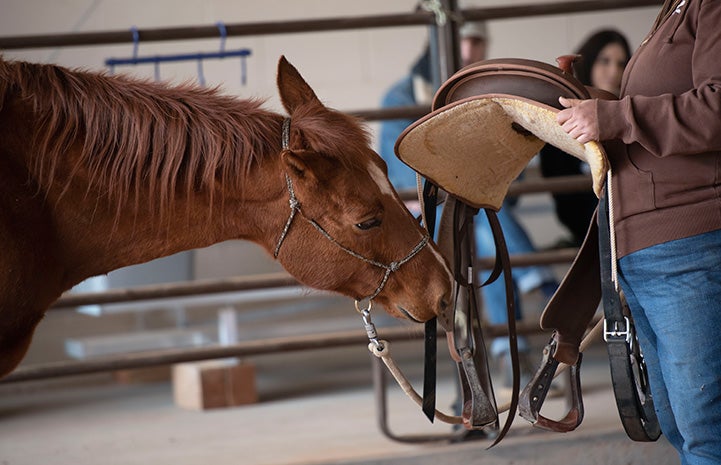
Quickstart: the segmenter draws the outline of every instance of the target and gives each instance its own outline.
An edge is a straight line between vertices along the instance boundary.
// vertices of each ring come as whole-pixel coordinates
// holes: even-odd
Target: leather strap
[[[449,351],[458,368],[462,398],[462,415],[466,429],[487,429],[498,430],[498,413],[488,366],[488,359],[481,329],[480,307],[478,294],[479,286],[475,284],[476,273],[474,269],[474,220],[477,210],[448,195],[442,216],[438,241],[440,249],[452,264],[456,288],[453,315],[443,315],[444,325],[447,329]],[[508,431],[515,417],[518,402],[519,372],[517,341],[515,326],[515,312],[511,276],[510,260],[499,222],[494,211],[488,211],[487,215],[494,236],[497,260],[490,278],[484,284],[492,282],[503,272],[506,287],[511,355],[514,374],[514,393],[506,422],[491,447],[499,442]]]
[[[598,307],[601,297],[600,277],[598,251],[598,232],[595,211],[589,225],[588,231],[575,259],[554,295],[547,304],[541,316],[540,323],[542,329],[555,330],[557,334],[558,344],[554,357],[561,362],[571,365],[576,363],[580,343]]]
[[[424,352],[424,370],[422,411],[432,424],[435,418],[436,394],[437,364],[437,318],[433,318],[425,323]],[[438,187],[426,179],[424,186],[423,192],[424,206],[424,213],[428,234],[433,237],[436,219],[436,209],[438,194]]]
[[[437,319],[433,318],[425,323],[424,348],[424,373],[423,394],[422,411],[432,424],[435,418],[436,402],[436,384],[437,372],[436,368],[437,362]]]
[[[512,395],[507,417],[503,427],[490,448],[499,443],[505,436],[509,430],[515,417],[518,405],[520,385],[520,367],[517,338],[517,333],[515,323],[515,301],[513,293],[513,287],[510,260],[509,255],[499,220],[495,211],[489,209],[485,209],[494,239],[496,250],[497,263],[494,269],[499,267],[498,262],[500,257],[500,267],[502,268],[505,286],[506,296],[507,319],[510,354],[512,363]]]
[[[486,348],[481,329],[478,289],[474,283],[476,274],[473,267],[475,252],[473,247],[474,229],[474,216],[478,211],[461,202],[456,200],[449,204],[453,211],[453,271],[457,283],[455,307],[453,317],[452,346],[450,350],[458,364],[463,400],[462,415],[466,429],[482,429],[486,428],[497,429],[498,415],[488,368]]]
[[[620,417],[626,433],[632,440],[645,442],[657,440],[661,433],[659,424],[655,412],[646,374],[644,363],[629,311],[624,307],[623,299],[612,282],[611,265],[612,261],[607,194],[600,199],[598,216],[599,224],[599,246],[602,294],[605,318],[604,336],[609,357],[613,388]]]
[[[553,329],[554,333],[549,343],[544,349],[543,363],[520,395],[519,406],[519,414],[535,426],[558,432],[568,432],[578,427],[582,421],[584,409],[580,386],[580,366],[582,358],[579,349],[581,341],[597,309],[600,299],[598,245],[598,233],[595,212],[583,243],[573,263],[556,292],[545,308],[540,321],[542,329]],[[571,366],[571,406],[568,413],[560,420],[551,420],[539,414],[557,367],[562,362]]]

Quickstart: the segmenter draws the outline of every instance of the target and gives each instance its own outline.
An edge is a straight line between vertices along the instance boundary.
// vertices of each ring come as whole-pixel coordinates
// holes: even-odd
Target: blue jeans
[[[669,441],[678,451],[683,465],[702,465],[721,464],[721,336],[721,230],[659,244],[633,253],[619,260],[619,282],[630,307],[648,369],[650,387],[662,431]]]
[[[537,266],[513,268],[514,300],[517,320],[522,320],[522,311],[519,299],[519,292],[524,293],[546,284],[553,283],[555,288],[555,277],[549,268]],[[497,214],[500,223],[502,228],[509,254],[534,253],[536,250],[526,232],[516,219],[508,205],[504,205]],[[480,289],[488,321],[492,324],[507,324],[505,285],[502,275],[493,283]],[[495,246],[492,234],[485,212],[482,210],[475,219],[475,231],[477,255],[482,257],[495,256]],[[504,337],[498,337],[492,342],[490,350],[492,356],[497,356],[508,350],[508,339]],[[520,351],[528,350],[528,344],[525,338],[519,336],[518,341]],[[490,271],[483,271],[481,275],[482,283],[490,275]]]

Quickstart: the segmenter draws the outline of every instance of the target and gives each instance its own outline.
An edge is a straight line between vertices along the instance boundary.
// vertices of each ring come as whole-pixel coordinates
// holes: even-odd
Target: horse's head
[[[282,102],[291,117],[285,123],[284,148],[281,153],[282,177],[287,181],[289,198],[296,197],[299,207],[284,234],[276,246],[276,257],[290,273],[309,286],[338,292],[358,300],[370,298],[384,306],[389,313],[419,321],[427,321],[450,304],[452,275],[433,242],[428,241],[426,233],[405,207],[388,180],[385,162],[370,148],[368,134],[354,118],[325,107],[294,67],[281,57],[278,70],[278,86]],[[286,212],[291,218],[291,207]]]

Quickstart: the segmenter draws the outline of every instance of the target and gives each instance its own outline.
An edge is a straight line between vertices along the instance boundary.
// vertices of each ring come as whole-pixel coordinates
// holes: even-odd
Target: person
[[[574,63],[574,74],[582,84],[600,89],[618,96],[620,89],[622,75],[631,53],[627,39],[618,30],[604,29],[591,34],[574,53],[582,58]],[[598,202],[593,192],[560,193],[552,193],[555,213],[559,221],[570,232],[570,238],[561,240],[553,247],[579,247],[583,241],[594,211]],[[588,174],[587,165],[580,160],[547,143],[539,152],[540,169],[543,177],[552,177]]]
[[[721,2],[714,0],[666,0],[652,29],[626,66],[618,101],[560,99],[565,108],[556,117],[564,130],[580,142],[603,141],[611,164],[611,205],[620,287],[631,310],[648,371],[649,384],[662,432],[677,450],[683,465],[721,465],[721,338],[717,337],[721,323],[721,59]]]
[[[431,83],[431,64],[429,47],[427,47],[413,65],[409,74],[392,85],[383,97],[381,104],[382,108],[430,104],[435,90]],[[416,188],[416,173],[394,155],[394,145],[399,135],[413,120],[385,120],[380,126],[379,143],[379,153],[387,164],[389,179],[396,189]],[[513,275],[516,316],[518,320],[523,319],[518,294],[540,289],[545,298],[550,298],[557,285],[555,276],[549,268],[540,266],[514,268]],[[461,57],[464,66],[485,59],[488,41],[487,29],[484,22],[467,22],[459,29]],[[533,253],[536,249],[526,232],[513,214],[510,205],[504,205],[498,214],[510,254]],[[502,278],[480,290],[488,322],[492,324],[507,324],[505,287]],[[477,216],[475,234],[478,256],[495,256],[495,247],[490,227],[483,212]],[[511,386],[511,377],[509,345],[507,337],[498,337],[491,342],[490,351],[491,357],[503,368],[505,385]],[[524,360],[528,360],[529,344],[525,338],[518,337],[519,351],[525,354]],[[485,270],[479,277],[479,283],[484,282],[490,272]],[[525,378],[530,378],[532,367],[526,362]]]

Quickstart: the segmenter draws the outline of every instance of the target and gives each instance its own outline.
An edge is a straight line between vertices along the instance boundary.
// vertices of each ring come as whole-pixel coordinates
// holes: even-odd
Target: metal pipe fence
[[[360,330],[255,341],[249,341],[227,346],[200,347],[127,354],[80,361],[65,361],[21,367],[0,382],[6,383],[160,365],[217,358],[246,356],[351,345],[366,342],[366,335]],[[64,295],[53,305],[53,309],[73,308],[81,305],[104,304],[237,291],[298,286],[298,282],[285,272],[214,280],[157,285],[90,293]],[[224,25],[227,36],[247,36],[422,25],[433,25],[435,21],[431,12],[414,13]],[[588,0],[502,7],[467,9],[458,11],[465,20],[486,20],[599,11],[660,5],[662,0]],[[132,42],[136,39],[132,30],[0,37],[0,50],[54,47],[95,46]],[[556,193],[590,190],[591,181],[589,176],[571,176],[561,178],[519,181],[512,183],[508,194],[513,196],[544,192]],[[141,42],[200,39],[218,37],[217,25],[136,30]],[[564,263],[572,261],[576,252],[575,248],[511,256],[512,266]],[[431,108],[419,106],[384,109],[361,110],[348,112],[367,120],[402,118],[418,118],[428,113]],[[410,332],[407,328],[388,328],[383,331],[385,337],[394,341],[420,339],[423,334]],[[520,324],[519,333],[539,332],[538,325]],[[505,334],[505,328],[489,326],[486,330],[490,337]],[[416,199],[416,191],[401,191],[401,197],[406,200]],[[481,259],[477,262],[484,268],[492,268],[492,260]]]

